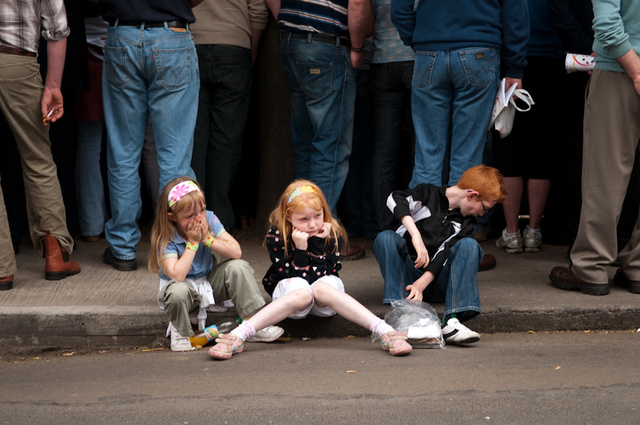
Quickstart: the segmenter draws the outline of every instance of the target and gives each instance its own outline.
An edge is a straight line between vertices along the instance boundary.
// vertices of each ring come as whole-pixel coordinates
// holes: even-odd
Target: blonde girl
[[[207,211],[204,196],[198,184],[190,177],[181,177],[173,180],[165,187],[160,195],[151,237],[151,246],[148,269],[160,276],[158,299],[159,305],[170,317],[171,348],[174,352],[194,350],[188,338],[194,334],[190,318],[196,318],[200,329],[204,328],[208,310],[214,308],[215,303],[231,299],[238,311],[239,317],[244,318],[265,305],[264,299],[255,281],[253,268],[245,261],[240,259],[242,252],[239,244],[225,229],[213,212]],[[263,330],[255,335],[253,341],[269,342],[275,340],[283,333],[282,329],[274,326]],[[215,260],[214,253],[230,259],[219,264]]]
[[[344,228],[332,217],[325,197],[318,186],[307,180],[296,180],[286,188],[270,217],[270,228],[265,243],[272,261],[272,265],[263,279],[263,284],[273,301],[229,334],[219,336],[216,345],[208,351],[214,359],[226,359],[244,350],[244,342],[254,334],[255,330],[281,321],[286,318],[301,319],[310,314],[327,318],[337,313],[349,320],[371,330],[375,338],[381,338],[382,347],[393,355],[408,354],[413,348],[406,342],[406,334],[398,332],[345,292],[343,283],[337,275],[341,267],[339,257],[346,241]]]

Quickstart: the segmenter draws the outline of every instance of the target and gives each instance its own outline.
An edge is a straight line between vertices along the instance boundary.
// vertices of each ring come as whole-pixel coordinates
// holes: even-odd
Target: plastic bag
[[[512,130],[516,111],[525,112],[531,109],[531,106],[535,104],[530,94],[525,90],[521,89],[517,89],[517,84],[512,85],[505,93],[506,79],[503,79],[497,93],[489,128],[493,125],[500,135],[501,139],[509,135]],[[515,101],[524,104],[521,108]]]
[[[443,348],[445,344],[438,316],[434,308],[425,302],[420,302],[405,300],[396,300],[392,302],[392,308],[384,317],[385,321],[397,331],[407,332],[408,336],[408,342],[415,348]]]
[[[495,99],[490,122],[488,128],[489,129],[495,124],[497,120],[503,112],[509,105],[509,102],[512,97],[514,92],[517,88],[518,83],[514,83],[507,91],[506,86],[506,78],[503,78],[501,81],[497,91]]]

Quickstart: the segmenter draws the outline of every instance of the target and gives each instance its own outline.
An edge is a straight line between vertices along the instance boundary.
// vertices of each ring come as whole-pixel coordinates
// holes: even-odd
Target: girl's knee
[[[192,288],[184,282],[179,282],[175,281],[170,283],[164,292],[163,303],[166,311],[170,311],[182,308],[191,309],[195,301]]]
[[[313,286],[313,296],[316,302],[321,305],[325,305],[332,304],[336,300],[345,295],[346,293],[338,289],[329,283],[321,281],[317,281]]]
[[[294,305],[296,310],[300,310],[304,308],[313,302],[313,296],[312,292],[306,289],[297,289],[292,291],[288,294],[290,302]]]
[[[254,273],[253,267],[246,261],[241,259],[230,259],[232,260],[227,260],[225,269],[227,276],[236,276],[250,274],[252,277]]]

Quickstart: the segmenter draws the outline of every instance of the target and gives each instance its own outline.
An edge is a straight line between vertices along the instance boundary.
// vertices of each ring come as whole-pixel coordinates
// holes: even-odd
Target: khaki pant
[[[20,155],[24,181],[30,237],[35,248],[42,254],[41,240],[47,228],[51,235],[58,239],[65,250],[71,254],[73,247],[73,241],[66,227],[66,216],[56,166],[52,157],[48,132],[49,127],[43,125],[40,107],[43,90],[43,86],[36,58],[7,54],[0,54],[0,107],[13,133]],[[15,273],[15,261],[4,206],[0,209],[0,277]],[[5,202],[0,188],[1,203]]]
[[[265,305],[265,301],[259,289],[254,276],[254,271],[248,262],[241,260],[228,260],[214,266],[207,278],[211,285],[216,302],[231,299],[237,310],[239,317],[244,319],[251,313]],[[190,284],[171,279],[162,289],[157,298],[163,303],[165,310],[174,326],[182,336],[190,336],[194,334],[189,317],[191,312],[197,312],[200,304],[200,296]]]
[[[637,222],[629,243],[618,256],[616,229],[634,163],[635,155],[640,137],[640,97],[627,73],[597,70],[592,74],[587,90],[587,99],[585,104],[582,179],[582,202],[580,222],[577,237],[571,252],[571,258],[575,275],[586,282],[597,284],[608,283],[607,266],[617,258],[627,277],[636,280],[640,280],[640,227]]]

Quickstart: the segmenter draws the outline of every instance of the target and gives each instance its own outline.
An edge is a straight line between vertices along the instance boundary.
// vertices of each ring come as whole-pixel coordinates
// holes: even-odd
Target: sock
[[[444,328],[446,326],[447,322],[449,319],[453,319],[457,318],[456,314],[451,314],[451,315],[447,317],[443,317],[442,327]]]
[[[540,228],[536,229],[533,229],[531,228],[527,225],[525,232],[532,233],[536,233],[541,232],[541,230]]]
[[[394,330],[394,329],[382,319],[378,319],[371,324],[369,329],[370,329],[374,336],[376,336],[380,337],[389,332],[395,331]]]
[[[256,334],[256,330],[251,323],[247,321],[243,321],[238,327],[231,331],[231,334],[235,335],[244,341]]]

